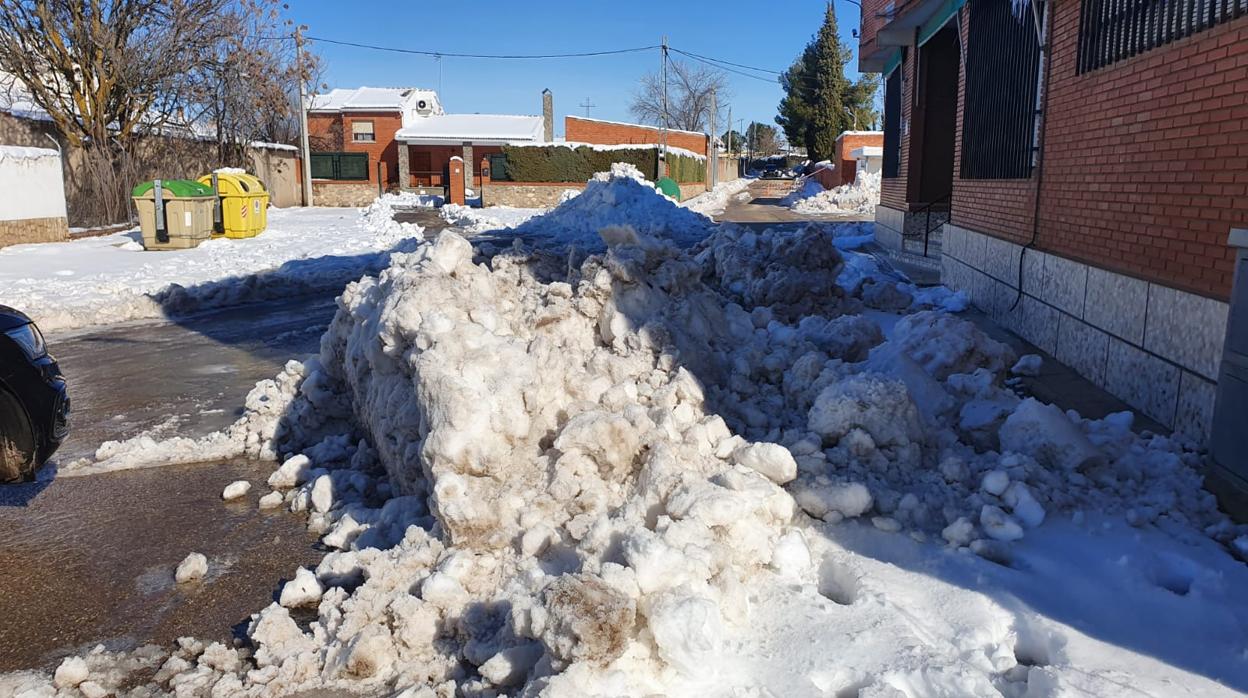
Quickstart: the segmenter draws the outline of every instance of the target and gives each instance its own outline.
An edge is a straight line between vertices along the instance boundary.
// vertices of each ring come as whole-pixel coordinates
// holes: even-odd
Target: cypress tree
[[[779,106],[779,115],[775,118],[790,142],[804,144],[811,159],[817,161],[833,158],[836,137],[853,125],[846,108],[857,110],[864,107],[869,109],[874,97],[874,83],[866,78],[857,87],[845,77],[845,66],[852,57],[852,51],[841,43],[833,4],[827,3],[823,25],[798,59],[779,80],[786,93]]]

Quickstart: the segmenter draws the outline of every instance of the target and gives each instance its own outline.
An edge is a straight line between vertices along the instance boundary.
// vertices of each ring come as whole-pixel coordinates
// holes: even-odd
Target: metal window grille
[[[1033,140],[1036,115],[1036,88],[1040,55],[1032,12],[1014,15],[1010,0],[971,0],[966,57],[966,78],[961,157],[961,178],[966,179],[1025,179],[1031,177]]]
[[[312,178],[339,180],[369,180],[367,153],[323,153],[310,154],[310,170]]]
[[[901,146],[900,139],[901,110],[902,102],[901,75],[903,67],[899,67],[887,76],[885,88],[884,113],[884,146],[882,168],[882,178],[895,178],[899,176]]]
[[[509,176],[506,165],[506,155],[502,154],[492,154],[487,157],[490,164],[491,181],[509,181]]]
[[[1083,0],[1081,10],[1078,55],[1078,73],[1082,74],[1134,56],[1248,14],[1248,0]]]

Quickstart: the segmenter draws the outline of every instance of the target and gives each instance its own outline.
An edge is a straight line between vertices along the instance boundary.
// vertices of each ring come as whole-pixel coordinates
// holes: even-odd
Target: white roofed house
[[[503,144],[549,142],[553,135],[541,116],[486,114],[446,114],[435,91],[412,88],[364,88],[336,89],[315,98],[308,112],[312,167],[316,201],[328,205],[365,205],[382,190],[410,190],[447,195],[452,157],[463,159],[463,183],[466,189],[478,189],[481,179],[473,164],[492,154],[499,154]]]

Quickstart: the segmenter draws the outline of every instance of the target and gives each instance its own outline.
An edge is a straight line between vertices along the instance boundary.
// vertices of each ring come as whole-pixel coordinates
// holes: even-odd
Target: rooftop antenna
[[[597,105],[592,103],[588,97],[587,97],[584,102],[578,105],[579,106],[585,108],[585,116],[588,117],[590,116],[590,109],[596,107]]]

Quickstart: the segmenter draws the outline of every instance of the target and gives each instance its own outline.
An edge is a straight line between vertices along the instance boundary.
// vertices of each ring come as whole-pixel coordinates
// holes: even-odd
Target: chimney
[[[543,127],[544,141],[548,143],[553,142],[554,138],[554,126],[553,97],[552,92],[547,88],[542,91],[542,101]]]

